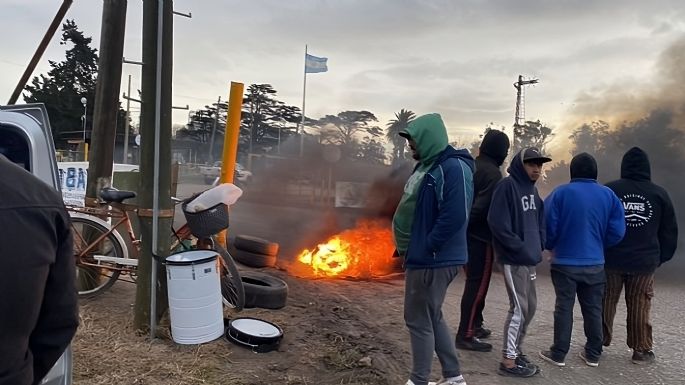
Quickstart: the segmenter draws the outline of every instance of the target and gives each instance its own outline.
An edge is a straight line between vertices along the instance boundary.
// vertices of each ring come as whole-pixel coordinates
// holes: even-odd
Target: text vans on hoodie
[[[570,167],[571,181],[556,188],[545,200],[546,236],[546,249],[554,251],[552,265],[585,267],[592,266],[604,266],[604,249],[620,242],[625,232],[625,223],[623,206],[615,194],[608,188],[597,183],[597,167],[595,159],[587,153],[580,153],[572,159]]]
[[[421,159],[404,187],[404,192],[393,218],[393,234],[398,253],[405,258],[405,268],[430,268],[463,265],[467,262],[466,232],[473,194],[473,159],[466,150],[457,150],[449,145],[445,126],[439,114],[427,114],[415,119],[401,135],[412,138],[415,142]]]
[[[535,182],[531,181],[524,167],[522,149],[514,157],[508,170],[510,175],[500,181],[494,191],[488,215],[488,223],[492,232],[495,255],[502,264],[533,266],[541,262],[545,236],[544,212],[543,203],[535,186]]]
[[[647,154],[638,147],[632,147],[623,157],[621,167],[621,179],[608,183],[606,186],[613,190],[622,202],[625,210],[626,234],[620,243],[606,251],[606,268],[626,272],[651,273],[659,266],[672,258],[676,250],[678,235],[678,227],[672,202],[667,192],[661,187],[651,182],[651,173],[649,160]]]

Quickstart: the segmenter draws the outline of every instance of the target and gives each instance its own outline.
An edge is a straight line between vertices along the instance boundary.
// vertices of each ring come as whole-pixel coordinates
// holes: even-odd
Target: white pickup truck
[[[46,110],[42,104],[34,104],[30,105],[0,106],[0,151],[11,160],[25,168],[44,181],[58,190],[60,189],[57,164],[53,140]],[[40,383],[42,385],[70,385],[72,381],[72,357],[71,348],[68,348],[52,369]]]
[[[204,176],[204,180],[206,184],[213,184],[220,175],[221,170],[222,162],[215,162],[213,166],[199,166],[200,173]],[[235,167],[234,182],[238,187],[243,187],[252,181],[252,173],[244,168],[240,163],[236,163]]]

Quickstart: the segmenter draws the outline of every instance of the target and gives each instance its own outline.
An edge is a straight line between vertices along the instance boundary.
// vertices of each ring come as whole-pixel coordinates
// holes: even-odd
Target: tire
[[[245,307],[246,295],[244,285],[241,276],[233,259],[227,250],[215,243],[215,249],[222,257],[220,261],[221,268],[220,273],[220,281],[222,294],[222,298],[224,305],[236,311],[240,311]]]
[[[236,247],[235,260],[243,265],[256,268],[273,267],[275,266],[277,261],[277,257],[272,255],[267,255],[254,253],[242,250]]]
[[[244,235],[238,235],[235,237],[234,244],[235,248],[241,250],[246,251],[252,253],[265,255],[270,256],[277,256],[279,248],[279,244],[274,242],[269,241],[264,239],[252,236]]]
[[[264,273],[249,271],[245,271],[242,275],[242,279],[245,290],[245,308],[279,309],[285,307],[287,301],[288,289],[286,282],[274,276]]]
[[[92,298],[101,294],[110,288],[118,279],[121,271],[109,269],[118,267],[115,263],[109,263],[96,260],[93,256],[100,255],[109,257],[124,258],[123,247],[112,232],[108,234],[108,229],[98,223],[85,218],[73,217],[71,226],[74,246],[74,253],[76,264],[76,285],[79,297],[84,298]],[[98,244],[88,250],[90,243],[85,240],[90,239],[95,240],[104,237]],[[104,267],[100,268],[85,264],[96,264]]]

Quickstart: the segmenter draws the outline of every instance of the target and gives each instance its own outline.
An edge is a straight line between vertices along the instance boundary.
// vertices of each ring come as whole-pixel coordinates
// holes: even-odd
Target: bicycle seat
[[[131,191],[118,190],[114,188],[108,187],[110,188],[105,188],[100,191],[100,198],[106,202],[110,203],[114,202],[117,203],[121,203],[127,199],[136,197],[136,193]]]

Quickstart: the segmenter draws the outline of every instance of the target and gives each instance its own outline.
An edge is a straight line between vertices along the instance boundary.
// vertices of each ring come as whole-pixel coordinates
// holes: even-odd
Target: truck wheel
[[[235,248],[240,250],[247,251],[252,253],[261,254],[269,256],[277,256],[279,248],[279,244],[274,242],[269,241],[264,239],[252,236],[244,235],[236,235],[234,243]]]
[[[288,292],[288,287],[285,281],[272,275],[257,272],[247,271],[242,271],[241,277],[245,290],[245,308],[251,308],[280,309],[286,305]]]
[[[257,268],[272,267],[276,266],[277,258],[275,255],[273,256],[255,253],[239,249],[236,246],[236,251],[234,257],[235,260],[243,265]]]

